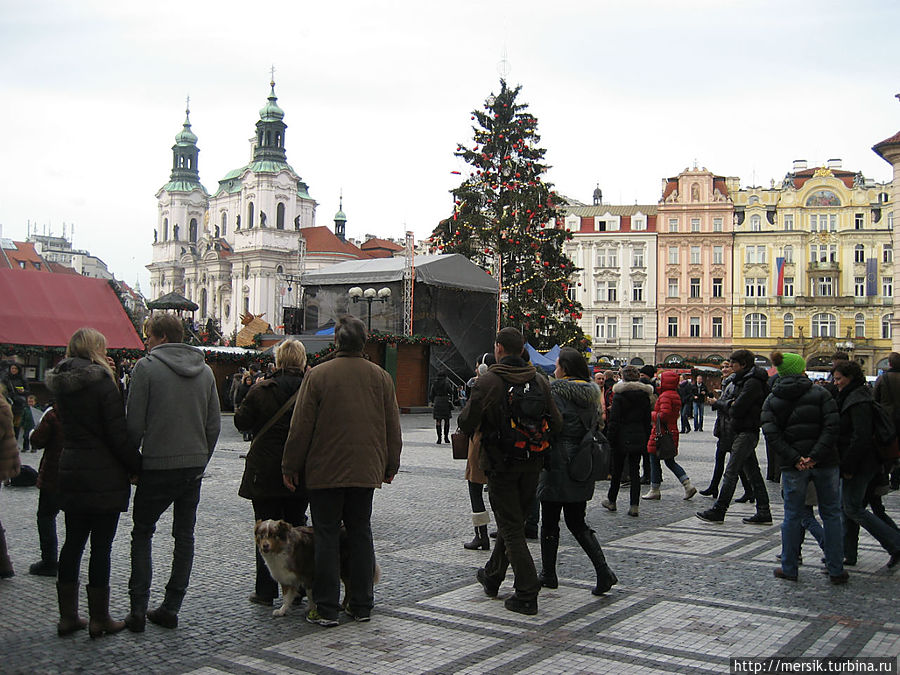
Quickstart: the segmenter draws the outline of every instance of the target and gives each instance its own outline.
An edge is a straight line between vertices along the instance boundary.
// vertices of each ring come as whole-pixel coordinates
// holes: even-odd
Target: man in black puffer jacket
[[[805,360],[797,354],[773,352],[770,358],[779,371],[771,394],[765,401],[761,415],[762,431],[780,463],[784,506],[781,567],[774,570],[776,578],[797,580],[800,549],[808,485],[811,481],[815,486],[819,510],[824,524],[824,553],[829,574],[835,583],[843,583],[847,577],[843,570],[843,553],[840,492],[839,459],[837,448],[840,421],[836,402],[824,388],[814,386],[805,373]]]
[[[730,458],[726,467],[721,491],[712,508],[696,513],[700,519],[710,522],[723,522],[738,480],[738,475],[742,467],[750,480],[756,500],[756,514],[748,518],[743,518],[744,523],[768,525],[772,523],[769,500],[756,455],[756,448],[759,438],[761,409],[767,394],[767,372],[761,368],[756,367],[754,353],[742,348],[732,353],[730,359],[735,375],[733,382],[735,396],[728,402],[726,410],[729,432],[733,439]]]

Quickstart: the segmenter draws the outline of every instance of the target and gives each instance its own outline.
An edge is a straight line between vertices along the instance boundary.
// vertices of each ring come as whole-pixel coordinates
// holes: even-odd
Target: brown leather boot
[[[88,585],[86,587],[88,598],[90,620],[89,625],[89,633],[91,638],[98,638],[105,634],[111,634],[119,632],[126,627],[125,622],[113,620],[109,614],[109,586],[101,587],[95,587]]]
[[[80,618],[78,614],[78,587],[76,583],[68,583],[58,582],[57,587],[58,601],[60,618],[57,628],[59,636],[64,636],[85,628],[87,625],[87,620]]]

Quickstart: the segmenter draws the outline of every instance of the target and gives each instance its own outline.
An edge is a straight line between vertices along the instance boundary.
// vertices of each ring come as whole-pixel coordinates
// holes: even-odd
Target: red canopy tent
[[[143,349],[143,344],[117,296],[106,280],[67,274],[57,274],[26,270],[0,269],[0,344],[34,345],[51,347],[66,346],[72,333],[80,327],[91,326],[105,335],[109,349]]]

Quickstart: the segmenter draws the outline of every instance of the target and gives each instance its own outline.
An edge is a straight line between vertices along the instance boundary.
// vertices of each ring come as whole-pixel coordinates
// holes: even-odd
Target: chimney
[[[798,159],[793,161],[793,171],[796,172],[801,171],[807,169],[807,161],[804,159]]]
[[[827,164],[828,169],[842,169],[842,160],[839,158],[831,158],[833,159],[828,159]]]

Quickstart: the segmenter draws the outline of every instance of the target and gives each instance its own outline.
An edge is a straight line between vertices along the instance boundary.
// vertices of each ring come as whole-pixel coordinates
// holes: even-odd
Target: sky
[[[149,290],[148,265],[157,213],[156,193],[168,180],[175,134],[181,130],[187,95],[198,140],[200,180],[211,193],[226,173],[247,163],[259,109],[265,104],[273,64],[279,105],[285,110],[287,158],[318,203],[316,225],[332,225],[341,192],[349,237],[399,237],[411,229],[420,240],[453,211],[450,192],[466,167],[453,153],[458,143],[472,144],[471,114],[498,85],[502,71],[535,116],[550,169],[546,177],[564,195],[589,203],[597,183],[611,204],[656,204],[662,180],[696,163],[720,175],[738,176],[743,186],[779,182],[797,158],[816,166],[834,158],[880,183],[891,179],[891,169],[870,147],[900,130],[900,53],[894,47],[900,4],[892,0],[816,1],[612,0],[456,0],[444,3],[415,0],[346,0],[342,2],[167,0],[139,3],[104,0],[0,0],[0,126],[5,132],[0,170],[0,223],[3,237],[24,240],[29,220],[39,231],[73,234],[74,245],[102,258],[117,277]]]

